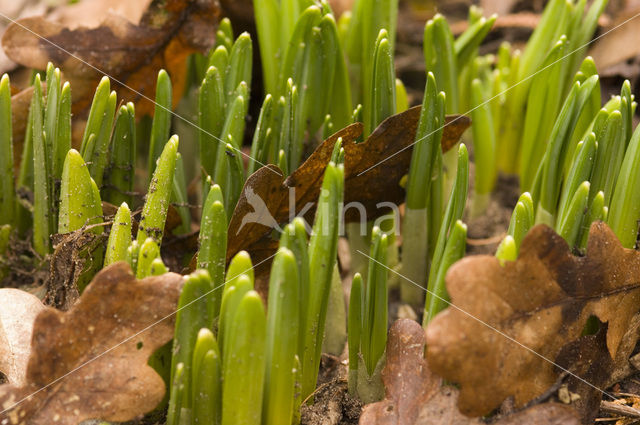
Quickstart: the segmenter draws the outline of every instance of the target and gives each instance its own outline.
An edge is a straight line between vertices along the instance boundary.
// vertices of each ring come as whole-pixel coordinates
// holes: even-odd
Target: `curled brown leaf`
[[[461,388],[459,408],[466,415],[483,415],[497,407],[508,397],[513,396],[517,407],[545,392],[557,380],[560,371],[554,363],[559,362],[573,374],[585,374],[592,370],[595,363],[604,361],[610,364],[626,362],[638,338],[635,316],[640,308],[640,285],[638,278],[640,255],[637,251],[623,248],[611,230],[603,222],[596,222],[591,227],[586,257],[573,256],[566,242],[550,228],[542,225],[533,228],[523,241],[518,260],[501,266],[494,256],[467,257],[453,265],[447,275],[447,289],[453,305],[437,316],[427,327],[427,358],[432,369],[446,379],[459,383]],[[580,337],[590,316],[595,316],[606,325],[597,336],[603,343],[598,345],[593,337]],[[605,385],[606,377],[599,376],[591,386]],[[611,372],[615,367],[608,367],[600,370]]]
[[[149,356],[173,337],[174,315],[183,281],[182,276],[173,273],[136,280],[127,263],[116,263],[102,270],[85,290],[77,303],[66,313],[48,307],[37,316],[33,329],[33,336],[27,372],[27,383],[21,386],[9,384],[0,386],[0,424],[51,424],[74,425],[86,419],[97,418],[112,421],[127,421],[151,410],[162,400],[165,390],[163,379],[147,364]]]
[[[124,100],[137,102],[137,112],[151,113],[154,105],[145,98],[153,99],[155,91],[155,76],[162,67],[172,75],[174,103],[181,98],[186,80],[185,61],[191,53],[206,51],[213,43],[219,10],[215,0],[154,0],[136,25],[118,14],[107,13],[100,26],[94,28],[82,27],[71,29],[62,24],[48,20],[43,17],[32,17],[19,20],[8,28],[1,39],[6,54],[14,61],[28,67],[43,70],[50,61],[63,70],[65,78],[72,83],[74,102],[74,111],[81,111],[88,107],[98,80],[105,74],[113,78],[119,97]],[[123,86],[134,88],[135,92]]]
[[[457,409],[458,390],[450,386],[443,386],[442,380],[430,370],[424,355],[426,341],[425,330],[416,322],[409,319],[400,319],[394,323],[389,331],[386,355],[386,365],[382,373],[386,394],[385,400],[365,406],[359,425],[478,425],[484,423],[481,419],[465,417]],[[552,403],[548,403],[535,406],[495,421],[495,425],[506,425],[563,424],[578,425],[579,422],[571,408]]]
[[[355,143],[362,132],[362,124],[355,123],[339,131],[323,142],[298,169],[285,179],[283,173],[274,165],[264,166],[248,178],[231,219],[229,227],[228,260],[240,250],[247,250],[256,263],[270,256],[277,247],[277,239],[271,236],[271,231],[283,223],[288,223],[293,216],[301,215],[312,224],[316,201],[320,192],[324,171],[331,158],[331,154],[338,138],[342,138],[345,155],[345,170],[344,217],[347,222],[361,219],[359,209],[349,204],[357,203],[365,208],[366,220],[372,220],[390,211],[389,204],[398,205],[404,202],[405,192],[399,183],[408,171],[421,107],[414,107],[404,112],[391,116],[381,123],[364,143]],[[444,151],[452,147],[470,125],[470,119],[465,116],[448,116],[444,128],[441,144]],[[295,200],[295,210],[291,210],[291,200]]]

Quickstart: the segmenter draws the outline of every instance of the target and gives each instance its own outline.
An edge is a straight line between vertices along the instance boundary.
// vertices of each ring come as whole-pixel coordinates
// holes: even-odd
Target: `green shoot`
[[[253,424],[258,424],[262,415],[263,389],[265,373],[266,321],[264,308],[259,295],[251,289],[243,295],[238,304],[230,326],[230,330],[223,354],[223,376],[222,425]]]
[[[130,102],[125,105],[121,106],[117,115],[113,136],[111,141],[110,160],[105,185],[103,192],[106,200],[115,204],[119,204],[125,202],[133,204],[133,195],[136,159],[136,147],[135,111],[133,103]]]
[[[137,238],[138,244],[142,244],[148,237],[152,237],[160,245],[163,235],[165,222],[169,206],[169,202],[176,160],[179,141],[178,136],[174,135],[166,144],[158,160],[158,165],[151,180],[138,229]]]
[[[220,308],[222,289],[213,290],[224,282],[224,276],[226,259],[227,237],[227,216],[222,202],[223,198],[222,191],[218,185],[213,185],[208,193],[203,210],[199,235],[199,244],[200,248],[197,255],[197,267],[208,271],[211,278],[212,286],[212,292],[208,295],[211,311],[210,316],[214,318],[218,317]]]
[[[131,212],[127,204],[123,202],[118,209],[114,218],[107,245],[104,263],[105,267],[118,261],[126,261],[127,255],[127,250],[131,244],[132,240],[132,235]]]
[[[309,396],[315,389],[320,361],[321,349],[333,268],[336,260],[339,222],[341,213],[340,209],[342,204],[344,183],[344,165],[330,162],[326,168],[309,246],[309,271],[310,278],[308,300],[306,304],[306,314],[304,330],[305,338],[302,362],[302,398]]]
[[[10,83],[8,75],[5,73],[0,81],[0,182],[0,215],[0,225],[10,224],[15,225],[14,220],[16,209],[16,203],[14,181],[12,131],[12,119],[11,100]]]
[[[149,150],[147,170],[150,180],[156,168],[156,162],[161,155],[165,141],[169,138],[170,133],[172,100],[172,84],[168,73],[164,70],[160,70],[158,74],[156,87],[155,106],[151,130],[151,135],[149,143]]]
[[[298,268],[296,259],[292,251],[282,247],[276,255],[271,270],[269,285],[266,344],[266,366],[262,423],[271,424],[290,423],[293,416],[295,385],[294,364],[298,349],[298,337],[300,317],[299,294],[300,288]]]
[[[638,223],[640,219],[640,193],[637,189],[640,181],[640,168],[638,165],[640,154],[640,127],[637,127],[632,136],[621,166],[615,189],[610,206],[610,213],[607,219],[607,222],[619,239],[624,247],[634,249],[638,232]]]

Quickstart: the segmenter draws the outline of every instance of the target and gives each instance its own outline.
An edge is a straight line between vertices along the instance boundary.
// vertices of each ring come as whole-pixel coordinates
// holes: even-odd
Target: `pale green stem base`
[[[372,375],[369,377],[363,358],[359,356],[359,363],[357,373],[357,393],[361,401],[365,404],[372,403],[383,399],[385,394],[384,386],[381,373],[386,363],[386,352],[380,359],[377,364]]]
[[[330,291],[325,328],[325,334],[323,342],[322,352],[331,354],[337,356],[341,355],[345,346],[347,337],[346,324],[346,311],[344,295],[341,278],[340,278],[337,263],[334,267]]]
[[[419,309],[425,298],[425,291],[427,286],[428,272],[428,236],[427,231],[428,213],[427,209],[412,209],[406,208],[404,218],[402,232],[402,250],[401,275],[407,278],[400,281],[401,295],[401,300],[415,308]]]
[[[546,210],[539,204],[536,212],[535,223],[538,224],[544,224],[550,227],[554,228],[555,220],[554,215]]]

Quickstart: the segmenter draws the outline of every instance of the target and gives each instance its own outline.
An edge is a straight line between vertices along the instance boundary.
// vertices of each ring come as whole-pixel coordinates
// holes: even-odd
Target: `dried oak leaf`
[[[137,111],[150,114],[153,110],[153,104],[143,97],[154,98],[156,81],[155,77],[160,69],[165,68],[172,76],[174,104],[181,98],[186,80],[185,61],[191,53],[204,52],[214,43],[219,10],[216,0],[154,0],[136,25],[122,16],[107,12],[101,25],[95,28],[81,27],[71,29],[59,23],[49,21],[42,17],[32,17],[19,20],[8,28],[2,38],[2,44],[7,55],[14,61],[28,67],[44,69],[49,61],[64,70],[64,77],[72,83],[75,111],[85,110],[89,105],[98,80],[105,74],[111,77],[120,98],[137,102]],[[124,87],[121,83],[133,88],[136,92]]]
[[[447,275],[447,289],[453,305],[437,316],[427,327],[427,357],[432,370],[448,380],[458,382],[462,388],[458,407],[464,414],[475,416],[488,413],[509,396],[513,396],[517,407],[544,393],[557,379],[559,371],[551,361],[559,362],[570,370],[575,366],[578,373],[585,373],[592,366],[579,359],[585,355],[589,358],[610,359],[610,363],[625,363],[638,338],[638,332],[629,332],[640,305],[640,284],[637,279],[640,268],[640,253],[622,247],[612,231],[602,221],[591,225],[586,257],[573,256],[566,242],[551,229],[543,225],[535,226],[522,242],[519,258],[502,266],[494,256],[474,256],[463,259],[452,266]],[[587,346],[586,341],[577,345],[589,316],[595,316],[605,324],[602,347],[594,356],[594,348]]]
[[[277,248],[277,239],[272,237],[271,232],[283,223],[288,223],[292,216],[300,215],[312,223],[325,169],[330,160],[333,148],[338,138],[342,137],[345,154],[345,191],[344,195],[345,222],[360,220],[359,211],[355,208],[349,208],[349,203],[356,202],[365,207],[368,221],[389,212],[389,204],[398,205],[404,202],[405,192],[399,182],[408,171],[421,107],[414,107],[404,112],[391,116],[381,123],[364,143],[355,143],[362,132],[362,124],[355,123],[337,132],[322,143],[299,168],[286,178],[279,168],[273,165],[262,167],[248,178],[230,221],[227,260],[241,250],[248,250],[255,263],[269,257]],[[442,139],[442,146],[445,151],[455,144],[471,122],[467,116],[447,116]],[[295,211],[290,211],[290,191],[294,191]]]
[[[9,383],[20,386],[26,384],[26,372],[31,346],[31,340],[34,321],[39,312],[45,308],[40,299],[28,292],[12,288],[1,288],[0,293],[0,371]]]
[[[466,417],[459,412],[456,406],[458,390],[450,386],[443,386],[441,378],[431,372],[424,356],[426,338],[424,329],[415,321],[408,319],[400,319],[395,322],[390,329],[387,343],[386,364],[382,374],[386,392],[386,400],[366,405],[359,421],[359,425],[443,425],[448,424],[477,425],[485,423],[479,419]],[[571,408],[553,403],[548,403],[532,407],[494,422],[497,425],[536,424],[580,424]]]
[[[149,356],[173,337],[174,316],[183,280],[182,276],[173,273],[136,280],[127,264],[120,262],[103,269],[85,290],[79,300],[69,311],[64,313],[48,307],[38,315],[35,321],[30,356],[27,371],[27,384],[22,386],[8,384],[0,386],[0,424],[55,424],[70,425],[94,418],[118,422],[130,420],[155,408],[164,396],[165,388],[163,380],[147,363]]]

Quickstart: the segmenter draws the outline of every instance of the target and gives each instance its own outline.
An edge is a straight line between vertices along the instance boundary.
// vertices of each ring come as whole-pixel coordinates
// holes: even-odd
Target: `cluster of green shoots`
[[[226,223],[220,188],[214,185],[208,196],[200,236],[202,245],[197,261],[203,269],[187,277],[180,299],[171,362],[171,389],[167,424],[189,423],[224,424],[255,423],[274,424],[299,422],[299,407],[315,390],[323,340],[330,288],[334,279],[340,211],[342,199],[344,174],[343,165],[344,153],[338,140],[331,161],[325,170],[323,188],[311,236],[308,241],[304,220],[296,219],[285,227],[280,239],[280,245],[271,267],[267,309],[255,289],[253,267],[249,253],[239,252],[231,261],[225,275],[224,270],[225,252],[205,237],[213,235],[226,238]]]
[[[552,227],[564,238],[572,249],[583,253],[587,245],[590,225],[596,220],[606,221],[625,248],[635,248],[640,217],[640,197],[637,190],[640,178],[637,165],[640,160],[640,131],[637,127],[632,133],[632,118],[636,106],[627,80],[623,83],[620,95],[613,97],[598,112],[592,108],[594,96],[599,100],[598,76],[585,73],[583,69],[594,69],[591,60],[586,58],[555,122],[531,191],[522,194],[513,212],[507,236],[500,245],[496,255],[503,260],[516,260],[522,238],[533,224],[543,223]]]
[[[134,104],[120,105],[107,77],[98,84],[78,152],[71,147],[71,87],[53,65],[33,77],[33,93],[20,164],[13,163],[9,77],[2,76],[0,89],[0,254],[7,251],[12,235],[30,236],[39,262],[52,254],[52,235],[81,232],[100,239],[108,231],[106,250],[100,243],[86,256],[92,259],[78,282],[80,292],[100,268],[118,261],[128,262],[138,279],[167,272],[161,253],[165,222],[172,207],[182,220],[173,233],[190,233],[195,215],[187,199],[187,170],[201,166],[201,206],[197,271],[186,277],[177,315],[174,341],[153,355],[149,363],[165,378],[169,391],[167,424],[298,424],[301,404],[312,401],[323,351],[341,352],[348,341],[350,393],[368,403],[384,397],[381,375],[385,360],[389,289],[396,285],[388,271],[397,268],[405,278],[400,285],[401,300],[422,311],[425,325],[448,304],[444,274],[465,253],[467,228],[463,221],[469,189],[469,155],[463,143],[443,154],[441,144],[446,114],[471,111],[476,172],[471,216],[483,213],[499,172],[519,173],[523,193],[515,207],[508,233],[496,255],[503,261],[516,259],[522,238],[536,222],[551,225],[577,251],[585,248],[590,223],[605,219],[626,247],[635,246],[640,216],[640,192],[632,190],[640,183],[640,130],[632,134],[631,118],[636,107],[628,83],[602,109],[597,71],[582,47],[592,35],[606,1],[596,0],[586,12],[586,1],[551,0],[522,55],[503,44],[496,55],[479,56],[478,49],[496,19],[471,8],[468,29],[455,39],[445,19],[439,14],[425,25],[424,50],[427,73],[422,108],[405,185],[406,199],[403,217],[389,216],[380,224],[347,223],[353,278],[346,315],[337,256],[344,187],[345,153],[339,138],[326,171],[310,235],[301,217],[284,224],[271,268],[266,304],[257,292],[252,260],[247,252],[237,253],[227,265],[227,227],[247,177],[263,165],[276,164],[285,176],[294,172],[321,140],[355,121],[364,123],[364,140],[387,118],[408,108],[407,94],[393,67],[398,0],[359,0],[337,22],[326,0],[254,0],[265,93],[253,135],[245,135],[251,85],[253,44],[248,33],[235,38],[229,20],[221,20],[215,45],[207,55],[194,55],[189,63],[191,99],[197,112],[197,131],[191,139],[181,133],[180,154],[177,134],[172,136],[174,92],[168,73],[158,73],[154,116],[149,126],[135,116]],[[136,194],[136,165],[145,163],[148,190],[142,203]],[[103,202],[120,206],[110,223],[103,219]],[[244,139],[252,140],[248,161],[242,160]],[[397,243],[396,228],[402,231],[402,247]]]
[[[587,1],[550,0],[540,20],[522,53],[504,42],[495,54],[477,55],[478,42],[490,29],[496,17],[483,18],[479,9],[472,7],[469,14],[469,28],[454,40],[446,20],[439,14],[426,24],[424,38],[424,49],[428,71],[434,72],[439,88],[447,94],[447,110],[451,113],[469,113],[474,123],[472,130],[476,168],[471,216],[475,217],[484,213],[495,185],[497,173],[518,174],[523,192],[531,190],[556,118],[565,99],[572,87],[573,75],[577,72],[586,51],[586,47],[597,26],[597,21],[608,1],[595,0],[587,10]],[[593,100],[592,108],[600,109],[599,101]]]

